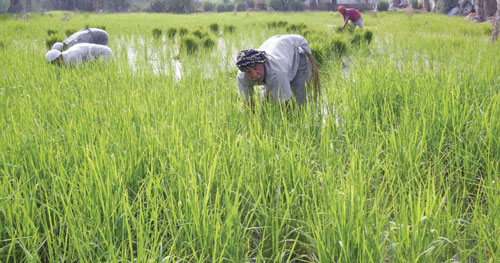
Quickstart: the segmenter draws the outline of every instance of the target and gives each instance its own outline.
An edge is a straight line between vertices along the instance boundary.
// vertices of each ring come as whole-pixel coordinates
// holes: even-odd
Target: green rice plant
[[[289,33],[293,33],[300,34],[306,29],[307,29],[307,27],[304,23],[300,23],[298,24],[291,24],[286,27],[286,31]]]
[[[286,28],[288,24],[288,22],[286,21],[279,21],[276,23],[276,27],[282,28]]]
[[[219,32],[219,25],[217,23],[213,23],[209,25],[209,29],[215,34],[218,34]]]
[[[177,32],[177,29],[175,28],[169,28],[167,31],[167,35],[169,39],[173,39],[175,36]]]
[[[350,42],[351,44],[359,46],[361,44],[362,36],[360,32],[358,31],[359,32],[355,32],[352,36]]]
[[[75,29],[71,28],[66,30],[65,31],[65,35],[68,37],[75,33],[76,32],[77,32]]]
[[[366,41],[369,45],[370,44],[373,38],[373,32],[370,30],[365,30],[363,34],[363,38],[365,42]]]
[[[208,37],[206,37],[202,39],[201,43],[203,47],[203,48],[207,49],[211,49],[215,46],[215,42],[212,38]]]
[[[224,25],[224,33],[227,33],[232,34],[236,31],[236,27],[233,25]]]
[[[6,46],[5,45],[3,40],[0,40],[0,49],[2,49]]]
[[[157,28],[153,28],[152,32],[153,36],[155,39],[159,39],[161,37],[162,33],[162,31],[161,30]]]
[[[361,34],[361,47],[365,44],[366,29],[338,35],[334,29],[342,20],[325,12],[284,13],[250,12],[248,16],[225,13],[196,14],[108,13],[101,16],[87,14],[94,24],[106,24],[114,37],[108,44],[116,56],[113,64],[89,63],[77,68],[44,63],[46,28],[59,28],[61,38],[66,28],[81,28],[86,17],[77,15],[60,27],[62,11],[53,11],[54,17],[33,15],[29,22],[6,15],[0,16],[3,47],[0,51],[0,77],[0,262],[338,262],[499,262],[500,190],[499,178],[500,164],[500,61],[500,49],[485,36],[485,24],[429,13],[415,13],[410,20],[405,13],[389,12],[366,18],[371,32],[378,32],[369,49],[349,47],[354,34]],[[322,99],[289,109],[261,97],[261,86],[254,89],[255,112],[239,94],[234,59],[238,49],[257,48],[273,35],[286,33],[286,27],[267,30],[267,22],[281,19],[307,25],[310,48],[317,60],[324,58],[318,72],[322,87]],[[161,23],[192,30],[213,23],[238,25],[238,33],[212,36],[216,48],[206,50],[199,39],[188,34],[200,46],[192,56],[180,39],[162,47],[148,41],[148,34]],[[334,52],[336,40],[339,47],[341,56]]]
[[[188,53],[186,54],[192,54],[196,53],[199,47],[199,40],[196,38],[188,36],[184,36],[183,38],[182,36],[181,42],[180,49],[186,52]]]
[[[48,48],[50,49],[53,45],[54,43],[58,42],[62,42],[63,40],[63,39],[55,35],[53,35],[48,38],[47,38],[45,42],[47,47]]]
[[[190,33],[194,34],[193,35],[200,39],[202,39],[208,35],[209,34],[201,29],[196,29]]]
[[[330,39],[329,44],[327,51],[327,57],[339,57],[347,54],[348,48],[346,41],[342,38],[337,36],[335,36]],[[351,44],[353,40],[354,42],[354,37],[352,41],[351,39]]]
[[[188,28],[183,27],[179,28],[178,33],[179,31],[179,34],[181,37],[187,34],[188,32],[189,34],[189,30],[187,29]]]
[[[96,25],[90,26],[88,23],[87,25],[86,23],[85,28],[96,28],[101,29],[105,31],[106,30],[106,26],[102,25]]]
[[[57,30],[49,29],[47,30],[47,34],[49,37],[53,35],[57,35],[58,31],[57,33]]]

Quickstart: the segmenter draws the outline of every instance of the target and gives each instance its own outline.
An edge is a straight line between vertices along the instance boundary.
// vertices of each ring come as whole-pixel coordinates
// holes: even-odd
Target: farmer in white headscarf
[[[61,43],[62,42],[58,42],[54,43],[51,49],[55,49],[61,51],[65,50],[77,44],[84,43],[89,43],[103,45],[107,45],[109,38],[107,32],[101,29],[95,28],[85,28],[73,34]]]
[[[66,51],[60,52],[59,50],[53,49],[47,52],[45,56],[47,62],[58,65],[66,65],[75,66],[88,62],[97,60],[101,60],[105,62],[113,59],[113,55],[112,51],[109,47],[102,45],[93,44],[85,43],[81,43],[73,46]]]
[[[264,96],[272,95],[275,103],[280,105],[289,106],[293,101],[299,105],[303,105],[310,96],[306,89],[306,81],[309,87],[312,77],[312,84],[313,98],[320,97],[320,86],[317,68],[317,63],[311,53],[308,42],[301,35],[278,35],[270,38],[263,43],[257,50],[249,49],[240,51],[237,57],[236,65],[239,70],[237,77],[238,81],[238,85],[241,97],[246,100],[253,111],[255,106],[253,98],[254,85],[264,85],[263,92]]]

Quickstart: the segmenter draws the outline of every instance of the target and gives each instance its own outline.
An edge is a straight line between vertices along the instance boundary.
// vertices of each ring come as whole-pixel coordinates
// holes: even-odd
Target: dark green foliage
[[[213,23],[209,25],[209,29],[214,33],[217,34],[219,31],[219,25],[217,23]]]
[[[226,12],[231,12],[235,10],[235,4],[232,2],[230,2],[226,4]]]
[[[0,49],[3,49],[4,47],[5,46],[3,41],[1,39],[0,42]]]
[[[48,36],[56,35],[57,34],[57,30],[49,29],[47,31]]]
[[[236,11],[241,12],[246,10],[247,8],[245,3],[243,2],[238,2],[236,5]]]
[[[267,8],[267,3],[265,2],[258,2],[257,5],[257,10],[266,10]]]
[[[230,33],[230,34],[234,33],[236,29],[234,25],[225,25],[224,28],[224,33]]]
[[[365,41],[369,44],[371,43],[373,36],[373,32],[369,30],[366,30],[363,35],[363,37],[364,41]]]
[[[291,25],[287,26],[286,31],[289,33],[295,33],[300,34],[308,27],[303,23],[299,23],[301,24],[289,24]]]
[[[65,35],[68,37],[75,33],[77,31],[74,29],[68,29],[65,31]]]
[[[412,8],[414,9],[418,9],[418,0],[411,0],[410,3]]]
[[[386,1],[380,1],[377,6],[377,10],[380,11],[387,11],[389,7],[389,3]]]
[[[191,33],[195,36],[200,39],[201,39],[208,35],[208,33],[200,29],[196,29]]]
[[[292,11],[303,11],[305,8],[305,6],[303,2],[299,0],[291,0],[289,3],[289,9]]]
[[[276,11],[285,11],[287,10],[287,6],[280,0],[268,0],[268,6],[272,8]]]
[[[153,12],[166,12],[166,3],[165,1],[157,0],[156,1],[152,1],[150,5],[152,13]]]
[[[199,46],[199,40],[193,37],[187,36],[186,36],[181,39],[181,43],[180,48],[181,50],[186,52],[189,54],[193,54],[198,50]]]
[[[215,46],[215,42],[212,38],[208,37],[207,37],[202,40],[202,44],[203,48],[208,49],[210,49],[214,47]]]
[[[187,34],[189,31],[187,28],[181,27],[179,30],[179,34],[181,37]]]
[[[451,10],[454,7],[458,5],[458,0],[438,0],[436,6],[437,4],[437,9],[439,13],[443,13],[444,14]]]
[[[424,0],[424,7],[427,12],[430,12],[431,11],[431,7],[430,0]]]
[[[156,40],[157,39],[162,35],[162,31],[160,29],[156,28],[155,27],[152,31],[153,36]]]
[[[351,44],[355,45],[359,45],[361,42],[362,37],[360,33],[358,32],[356,32],[353,36],[350,42],[351,42]]]
[[[346,54],[348,50],[346,42],[341,38],[337,37],[333,37],[335,38],[332,38],[329,46],[329,55],[339,57]]]
[[[89,26],[88,24],[84,26],[87,28],[97,28],[101,29],[105,31],[106,30],[106,26],[101,25],[93,26]]]
[[[168,38],[173,39],[175,36],[177,32],[177,29],[175,28],[170,28],[167,30],[167,34]]]
[[[255,0],[246,0],[245,2],[247,7],[250,8],[255,8]]]
[[[226,10],[226,5],[223,3],[218,3],[216,6],[216,12],[225,12]]]
[[[214,11],[214,4],[212,2],[208,1],[204,1],[203,6],[203,10],[206,12],[210,12]]]
[[[269,29],[276,28],[283,28],[287,27],[288,23],[287,21],[271,21],[273,22],[268,22],[267,25]]]
[[[62,42],[63,40],[57,36],[55,35],[54,35],[50,36],[50,37],[46,39],[46,44],[49,50],[50,49],[51,49],[53,44],[57,42]]]

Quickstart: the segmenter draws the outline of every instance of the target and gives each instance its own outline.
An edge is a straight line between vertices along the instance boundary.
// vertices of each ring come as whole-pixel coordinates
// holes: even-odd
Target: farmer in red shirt
[[[344,23],[341,29],[339,30],[341,31],[344,29],[350,19],[351,25],[356,26],[360,26],[358,27],[363,28],[363,20],[361,14],[356,10],[352,8],[346,8],[343,6],[338,6],[338,11],[343,15],[344,19]]]

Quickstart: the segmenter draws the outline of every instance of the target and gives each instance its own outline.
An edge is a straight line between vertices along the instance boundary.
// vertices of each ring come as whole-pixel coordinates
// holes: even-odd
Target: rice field
[[[500,262],[500,43],[490,43],[491,25],[435,14],[363,13],[366,30],[337,33],[343,19],[335,13],[319,12],[288,13],[160,14],[71,14],[71,19],[63,21],[64,12],[51,12],[53,16],[33,14],[28,20],[14,19],[9,15],[0,15],[0,262]],[[289,112],[258,100],[254,115],[239,98],[236,79],[235,56],[240,49],[256,48],[270,36],[292,32],[305,35],[315,53],[324,55],[320,70],[323,93],[322,100]],[[65,38],[65,32],[87,27],[106,27],[115,59],[112,64],[92,63],[78,68],[58,67],[48,64],[44,57],[50,37]],[[342,44],[342,53],[328,53],[331,38]],[[353,40],[369,31],[374,34],[370,42]],[[203,39],[212,39],[212,47],[197,37],[197,30]]]

